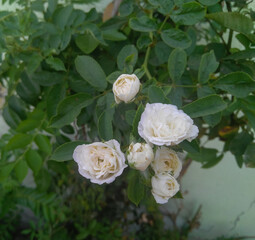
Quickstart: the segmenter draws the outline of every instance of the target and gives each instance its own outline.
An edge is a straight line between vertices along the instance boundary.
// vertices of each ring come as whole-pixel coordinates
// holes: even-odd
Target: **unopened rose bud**
[[[143,171],[148,167],[154,158],[153,150],[152,149],[148,144],[144,143],[139,143],[133,144],[135,143],[131,143],[128,150],[129,152],[127,157],[129,164],[129,165],[138,170]]]
[[[121,74],[114,83],[113,86],[113,91],[116,103],[118,104],[122,101],[126,103],[132,102],[139,91],[140,87],[140,81],[135,74],[130,75],[128,74]]]

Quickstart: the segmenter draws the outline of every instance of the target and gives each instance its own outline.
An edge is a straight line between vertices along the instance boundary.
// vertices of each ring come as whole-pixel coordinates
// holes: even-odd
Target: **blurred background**
[[[222,161],[214,167],[209,169],[202,169],[201,164],[193,161],[187,171],[182,180],[181,186],[184,193],[184,200],[172,199],[161,208],[166,211],[183,206],[183,209],[177,221],[180,225],[197,211],[200,205],[201,209],[200,227],[192,232],[190,239],[213,239],[224,235],[225,237],[236,236],[255,236],[255,178],[254,169],[247,168],[244,166],[240,169],[237,165],[234,158],[231,154],[227,153]],[[93,7],[102,12],[111,1],[109,0],[101,0],[86,6],[86,11]],[[11,5],[5,4],[0,0],[0,10],[8,10],[15,11],[16,7],[15,3]],[[8,128],[0,115],[0,136],[7,131]],[[223,147],[219,141],[215,141],[206,146],[220,149]],[[250,6],[255,9],[255,1],[251,1]],[[234,44],[238,44],[237,40]],[[241,48],[241,46],[236,47]]]

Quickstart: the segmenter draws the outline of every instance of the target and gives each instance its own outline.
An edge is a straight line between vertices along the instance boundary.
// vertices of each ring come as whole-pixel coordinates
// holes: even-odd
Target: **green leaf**
[[[158,11],[164,15],[170,14],[172,9],[174,6],[174,1],[172,0],[149,0],[149,3],[153,5],[154,6],[158,7]]]
[[[49,119],[54,116],[55,116],[57,111],[57,107],[59,103],[65,96],[65,94],[66,90],[64,85],[62,84],[56,84],[58,85],[54,85],[49,92],[48,96],[46,100],[46,111]]]
[[[106,109],[100,116],[98,122],[98,131],[101,139],[105,140],[105,141],[113,139],[113,129],[112,124],[114,112],[114,108],[109,108],[111,109]]]
[[[197,0],[202,4],[208,6],[212,6],[219,2],[221,0]]]
[[[139,17],[134,17],[129,20],[129,27],[134,30],[136,31],[143,32],[149,32],[156,31],[157,29],[157,25],[155,21],[151,19],[147,16],[143,16]]]
[[[125,17],[129,15],[133,12],[133,0],[123,0],[120,5],[119,10],[120,15],[121,17]]]
[[[21,132],[25,133],[29,131],[33,130],[38,127],[39,127],[41,123],[42,122],[34,119],[27,119],[21,122],[20,123],[16,129],[17,132]]]
[[[152,85],[149,87],[148,94],[148,95],[150,103],[170,103],[169,99],[167,99],[162,89],[156,86]]]
[[[102,33],[105,40],[116,41],[122,41],[127,39],[127,38],[124,34],[120,32],[115,29],[106,29],[108,30],[103,30]]]
[[[182,25],[193,25],[200,21],[204,18],[206,13],[206,9],[198,3],[193,1],[194,2],[188,2],[183,4],[182,7],[175,11],[170,16],[173,21],[177,24]]]
[[[107,75],[107,81],[112,84],[114,83],[121,74],[123,74],[123,72],[119,71],[114,71],[116,72],[112,72],[108,77]]]
[[[95,50],[99,43],[90,32],[86,32],[82,35],[78,35],[75,40],[76,45],[81,49],[81,51],[85,53],[85,54],[89,54]]]
[[[174,82],[176,82],[180,79],[184,72],[186,67],[187,61],[187,55],[185,51],[179,48],[175,48],[171,53],[168,60],[168,71],[171,78]]]
[[[248,145],[252,142],[253,138],[251,135],[246,132],[243,131],[235,136],[231,141],[229,147],[230,152],[234,155],[239,156],[243,155]]]
[[[7,179],[17,163],[18,162],[13,161],[3,165],[0,165],[0,182],[2,182],[6,179]]]
[[[210,76],[210,74],[214,73],[217,69],[219,65],[219,64],[216,60],[214,53],[214,51],[213,50],[208,53],[203,54],[201,60],[199,68],[198,79],[199,82],[203,84],[204,83],[205,83],[209,80]]]
[[[136,111],[134,110],[129,110],[125,112],[125,118],[127,123],[131,126],[133,125],[134,117],[135,119]]]
[[[222,100],[220,96],[216,95],[210,95],[203,98],[201,98],[191,103],[186,105],[182,108],[184,112],[190,116],[192,118],[202,117],[217,113],[223,110],[227,107],[227,104]]]
[[[28,172],[28,166],[25,160],[22,159],[22,160],[17,163],[14,169],[14,171],[18,180],[18,181],[22,182],[26,176]]]
[[[142,103],[141,103],[138,108],[136,112],[135,119],[134,117],[133,124],[133,128],[132,130],[133,136],[137,138],[138,139],[140,137],[138,133],[138,124],[140,120],[142,114],[144,110],[144,107]]]
[[[250,143],[247,147],[244,154],[244,161],[247,167],[255,168],[255,143]]]
[[[57,115],[52,118],[51,123],[51,127],[60,128],[74,121],[76,117],[80,114],[81,110],[91,104],[92,104],[93,100],[90,95],[89,95],[85,93],[79,93],[74,95],[67,97],[63,100],[62,100],[58,106],[57,111]]]
[[[255,90],[255,82],[247,73],[241,72],[234,72],[223,76],[218,80],[214,82],[213,86],[224,91],[226,91],[231,94],[239,98],[243,98],[247,96],[253,91]]]
[[[145,186],[142,184],[140,175],[139,171],[137,171],[131,170],[131,172],[129,178],[128,187],[127,191],[129,200],[133,202],[137,207],[138,205],[143,198],[144,196],[145,190]]]
[[[26,147],[29,143],[30,144],[33,138],[33,136],[31,135],[20,133],[19,133],[15,135],[11,138],[6,146],[6,150],[8,151],[12,150]]]
[[[245,33],[249,34],[253,29],[253,24],[252,19],[237,12],[219,12],[215,13],[207,14],[206,17],[215,21],[221,25],[227,28],[229,28],[233,30],[238,32]]]
[[[36,150],[30,149],[26,152],[25,157],[26,161],[28,165],[31,169],[35,175],[37,175],[42,166],[43,162],[42,158],[38,153]]]
[[[104,90],[107,86],[106,76],[103,70],[99,64],[93,58],[89,56],[78,56],[77,58],[76,56],[75,63],[76,69],[83,79],[87,81],[88,83],[97,88],[100,90]]]
[[[185,140],[179,144],[180,147],[187,152],[192,154],[193,153],[195,154],[200,153],[200,148],[196,140],[194,140],[190,142],[186,140]]]
[[[249,50],[245,50],[233,53],[234,54],[229,55],[223,59],[226,60],[230,59],[233,60],[249,59],[250,59],[255,57],[255,49],[247,49]]]
[[[64,75],[60,73],[45,71],[39,71],[33,74],[33,80],[39,84],[39,85],[44,86],[52,86],[56,84],[63,83],[64,81]]]
[[[50,154],[52,149],[52,147],[50,141],[48,137],[44,135],[36,135],[35,140],[35,142],[39,149],[40,150],[48,154]]]
[[[219,156],[214,158],[215,159],[209,159],[211,160],[202,165],[202,168],[210,168],[216,165],[222,160],[224,155],[223,154]]]
[[[74,159],[73,158],[73,152],[75,148],[79,145],[85,144],[85,141],[71,141],[73,142],[68,142],[63,144],[57,148],[56,149],[53,153],[51,157],[51,161],[52,160],[60,162],[70,160]]]
[[[223,155],[217,156],[218,151],[217,149],[207,148],[201,148],[200,151],[200,153],[195,153],[189,154],[192,160],[200,162],[203,164],[202,167],[203,168],[209,168],[215,166],[223,157]]]
[[[188,34],[187,33],[182,31],[183,30],[175,29],[167,29],[169,30],[165,30],[161,33],[161,37],[164,42],[171,47],[176,48],[181,48],[185,49],[189,47],[191,45],[192,41]]]
[[[123,70],[128,67],[134,67],[137,61],[138,57],[138,52],[135,46],[133,45],[127,45],[122,48],[117,57],[117,64],[119,69],[122,70]]]
[[[50,58],[49,56],[46,60],[46,63],[53,69],[57,71],[66,71],[65,65],[64,64],[61,59],[52,57],[51,55]]]
[[[72,5],[68,5],[68,6],[60,8],[55,11],[53,15],[53,21],[60,29],[64,29],[68,22],[68,20],[71,14],[73,9]]]
[[[206,116],[203,117],[204,121],[210,126],[213,127],[217,125],[219,122],[220,124],[220,122],[222,118],[222,116],[221,112],[218,113]]]

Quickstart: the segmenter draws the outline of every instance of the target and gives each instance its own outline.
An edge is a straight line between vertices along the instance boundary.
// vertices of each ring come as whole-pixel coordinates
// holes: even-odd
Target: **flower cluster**
[[[138,125],[138,133],[144,139],[146,143],[136,143],[132,142],[129,147],[127,153],[127,160],[130,167],[141,171],[145,171],[150,166],[154,173],[151,179],[151,191],[157,203],[161,204],[165,203],[178,192],[180,187],[176,179],[180,174],[182,167],[182,163],[178,155],[170,146],[176,145],[185,140],[192,141],[198,134],[198,128],[193,124],[193,120],[186,114],[182,110],[178,110],[176,106],[169,104],[156,103],[152,104],[147,103]],[[97,142],[87,145],[85,144],[77,146],[73,154],[73,159],[77,162],[79,169],[79,173],[86,178],[90,179],[94,183],[100,184],[113,182],[115,178],[121,175],[123,171],[127,166],[125,163],[125,156],[120,148],[120,144],[114,139],[103,143]],[[117,105],[122,101],[126,103],[132,102],[139,91],[141,85],[139,80],[136,75],[121,74],[113,85],[113,91]],[[154,155],[153,148],[154,144],[156,146]]]

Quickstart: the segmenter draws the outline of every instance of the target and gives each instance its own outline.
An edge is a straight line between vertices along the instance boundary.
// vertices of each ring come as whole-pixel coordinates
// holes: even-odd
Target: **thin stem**
[[[174,85],[174,87],[178,87],[189,88],[195,88],[198,86],[196,85]]]
[[[211,22],[208,20],[209,23],[211,27],[214,31],[220,38],[227,49],[228,50],[227,44],[224,39],[222,35],[223,34],[218,33],[217,31]]]
[[[158,31],[159,34],[163,28],[163,27],[167,21],[169,17],[169,16],[168,14],[165,18]]]
[[[147,49],[144,62],[143,65],[143,66],[145,70],[146,76],[147,74],[148,79],[151,79],[152,77],[149,71],[147,65],[148,67],[148,61],[151,49],[150,45]]]
[[[146,52],[144,62],[142,66],[144,67],[145,73],[148,78],[149,81],[152,77],[148,69],[148,62],[150,54],[151,49],[151,45],[147,48]],[[151,32],[149,32],[149,36],[152,42],[153,42],[153,33]],[[150,18],[152,18],[153,14],[153,12],[150,12]]]
[[[230,52],[231,46],[233,35],[233,31],[234,30],[230,29],[228,38],[227,47]],[[231,3],[230,2],[226,2],[226,4],[228,12],[232,12],[231,5]]]

